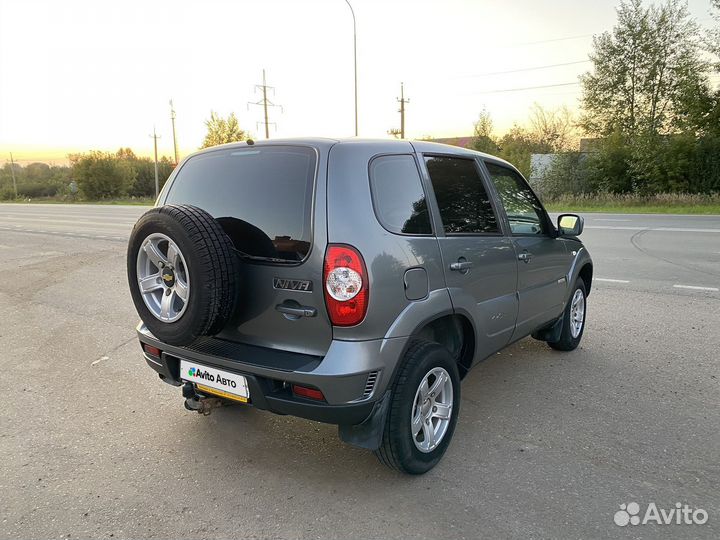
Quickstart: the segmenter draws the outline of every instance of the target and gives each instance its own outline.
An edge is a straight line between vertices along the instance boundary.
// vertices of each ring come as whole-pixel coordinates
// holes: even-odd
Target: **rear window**
[[[218,150],[196,156],[188,160],[178,173],[170,189],[166,204],[190,204],[202,208],[219,221],[241,255],[249,258],[285,263],[300,262],[308,255],[311,243],[311,210],[317,155],[312,148],[289,146],[266,146],[262,147],[246,147]]]

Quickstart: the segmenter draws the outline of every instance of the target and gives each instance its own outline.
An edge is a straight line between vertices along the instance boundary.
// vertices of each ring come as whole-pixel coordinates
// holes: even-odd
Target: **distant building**
[[[533,187],[541,187],[540,184],[545,175],[546,171],[552,166],[557,158],[558,154],[553,153],[549,154],[531,154],[531,171],[529,181]]]

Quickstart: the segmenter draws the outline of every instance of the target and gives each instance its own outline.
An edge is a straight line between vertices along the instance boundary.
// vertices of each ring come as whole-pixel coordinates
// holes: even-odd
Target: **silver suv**
[[[460,410],[460,382],[473,365],[528,334],[559,350],[574,350],[582,338],[593,270],[591,258],[577,237],[583,230],[583,219],[573,214],[560,215],[557,229],[522,175],[511,164],[486,154],[427,142],[301,139],[238,143],[207,149],[186,158],[175,170],[154,207],[139,219],[129,241],[127,264],[131,295],[142,321],[137,330],[146,361],[167,384],[182,387],[186,408],[208,414],[217,405],[240,402],[265,410],[338,425],[342,441],[374,451],[382,463],[407,473],[422,474],[437,464],[450,443]]]

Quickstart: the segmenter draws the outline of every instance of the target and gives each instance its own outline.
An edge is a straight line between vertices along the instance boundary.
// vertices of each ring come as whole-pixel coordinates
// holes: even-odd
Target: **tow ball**
[[[222,400],[218,398],[211,398],[197,394],[193,385],[187,382],[182,389],[183,396],[185,399],[184,405],[187,410],[196,412],[205,416],[210,415],[213,409],[223,406]]]

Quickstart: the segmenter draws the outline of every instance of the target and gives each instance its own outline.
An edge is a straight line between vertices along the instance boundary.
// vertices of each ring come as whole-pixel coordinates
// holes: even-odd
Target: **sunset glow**
[[[271,137],[316,136],[350,136],[354,133],[352,23],[351,13],[343,0],[169,2],[26,1],[0,0],[0,164],[12,153],[20,164],[38,160],[63,163],[68,152],[129,147],[142,156],[151,153],[153,125],[158,130],[160,154],[172,156],[169,99],[174,99],[181,155],[197,149],[203,139],[205,122],[212,109],[223,115],[236,112],[243,128],[262,138],[262,108],[247,104],[260,100],[253,85],[260,84],[263,68],[276,92],[269,97],[283,108],[271,110]],[[351,0],[357,17],[360,137],[387,137],[388,129],[399,127],[397,96],[404,81],[407,104],[407,137],[452,137],[472,134],[473,122],[484,107],[491,113],[497,132],[526,120],[531,105],[576,107],[580,89],[576,77],[591,67],[587,59],[593,35],[613,28],[616,1],[436,1]],[[708,19],[708,1],[691,0],[690,11],[702,23]]]

